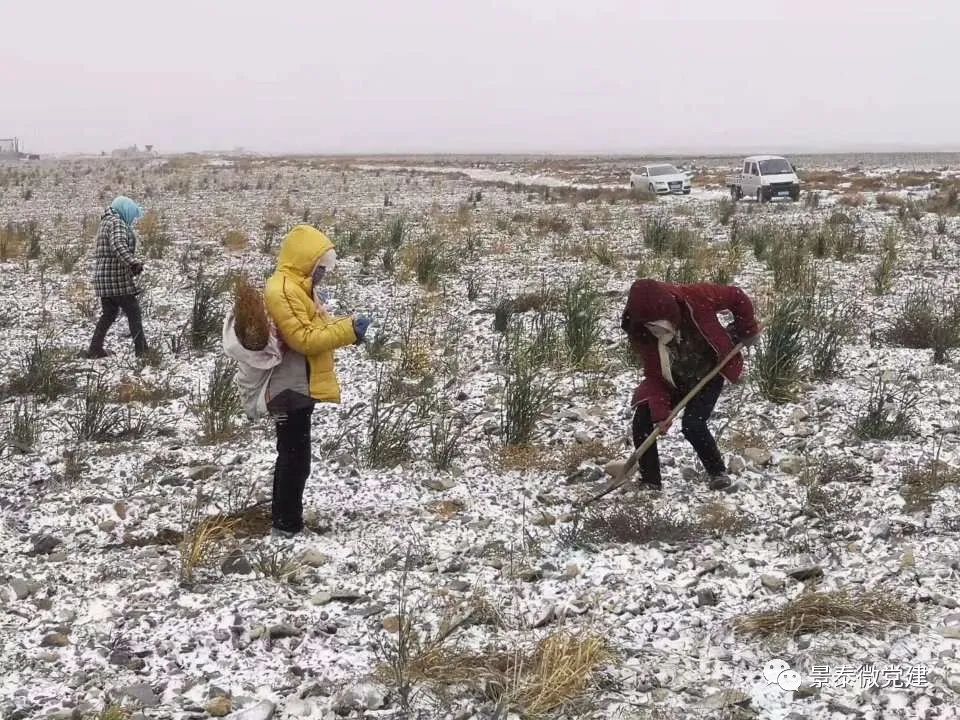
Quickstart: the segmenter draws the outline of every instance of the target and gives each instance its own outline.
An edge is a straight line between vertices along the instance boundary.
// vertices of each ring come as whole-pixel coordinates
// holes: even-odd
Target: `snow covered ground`
[[[0,384],[14,380],[34,343],[67,350],[62,374],[100,373],[107,388],[163,388],[156,401],[122,403],[149,420],[147,432],[126,442],[75,442],[80,391],[36,405],[40,434],[30,449],[8,444],[0,457],[0,719],[97,717],[105,707],[121,706],[144,718],[255,717],[264,700],[276,705],[276,717],[407,717],[388,675],[375,675],[395,642],[401,586],[412,626],[423,635],[435,633],[449,610],[482,606],[498,619],[464,625],[450,641],[475,650],[527,648],[557,630],[602,635],[612,650],[579,703],[560,711],[567,718],[960,718],[960,486],[947,484],[926,509],[905,508],[903,474],[934,456],[953,467],[960,465],[960,372],[954,358],[935,366],[930,349],[903,349],[878,340],[905,299],[920,286],[953,293],[960,277],[960,218],[927,213],[902,218],[867,195],[863,207],[845,208],[828,192],[818,206],[741,203],[732,225],[718,222],[715,190],[647,203],[550,203],[537,193],[486,184],[506,179],[495,171],[325,161],[256,159],[226,166],[180,161],[161,166],[86,159],[0,172],[0,225],[37,219],[43,231],[38,259],[22,253],[0,265]],[[624,358],[619,319],[625,292],[650,253],[642,242],[645,219],[662,212],[718,248],[728,244],[732,227],[771,222],[783,227],[823,221],[841,209],[866,236],[867,251],[848,260],[813,260],[838,300],[859,307],[837,379],[803,383],[795,403],[772,404],[749,382],[725,392],[713,421],[741,487],[734,495],[711,493],[677,427],[660,444],[665,490],[653,505],[688,521],[721,510],[753,520],[746,528],[678,542],[570,543],[573,503],[603,486],[605,463],[627,453],[628,400],[639,374]],[[413,339],[447,404],[470,420],[451,470],[439,472],[430,461],[428,431],[419,433],[410,459],[386,469],[368,469],[348,441],[326,452],[324,444],[354,421],[340,416],[358,404],[363,419],[385,361],[358,347],[338,352],[344,411],[319,407],[314,420],[314,469],[304,497],[312,525],[325,531],[280,550],[264,536],[241,539],[183,583],[179,545],[144,542],[164,530],[183,531],[193,507],[208,515],[237,509],[235,497],[269,498],[274,434],[268,421],[253,424],[232,440],[204,445],[190,396],[205,388],[219,352],[176,346],[194,303],[192,276],[218,277],[239,269],[261,279],[274,265],[260,247],[267,223],[289,227],[307,217],[338,241],[357,227],[362,238],[381,237],[397,216],[405,216],[409,235],[393,259],[383,262],[385,243],[345,253],[333,291],[342,311],[370,313],[389,334],[397,358],[404,316],[418,308]],[[556,401],[539,424],[538,449],[554,458],[595,441],[610,449],[571,469],[540,463],[505,471],[500,462],[501,379],[492,309],[503,298],[562,285],[587,272],[606,300],[594,369],[556,371]],[[158,367],[137,364],[121,318],[107,341],[115,356],[95,363],[78,358],[92,331],[87,256],[65,273],[60,258],[93,247],[83,221],[121,192],[162,216],[173,243],[163,258],[145,260],[145,333],[162,356]],[[734,628],[737,619],[774,609],[812,588],[823,591],[879,590],[909,606],[916,618],[878,628],[757,638]],[[916,436],[880,441],[859,440],[850,431],[877,374],[917,392]],[[429,291],[405,271],[406,249],[428,240],[455,250],[460,266]],[[827,483],[836,506],[820,515],[811,511],[803,474],[829,461],[855,462],[861,481]],[[443,704],[415,695],[411,718],[497,717],[492,703],[458,689]],[[815,687],[816,668],[899,668],[911,682],[897,689],[848,680]],[[886,227],[900,228],[902,239],[889,294],[874,295],[871,276]],[[767,309],[773,275],[748,249],[733,279]],[[764,666],[779,657],[805,681],[794,693],[764,679]],[[262,572],[275,553],[296,562],[293,582]],[[3,392],[4,433],[10,433],[19,398]],[[563,184],[533,170],[509,179],[542,186]],[[221,241],[229,230],[249,236],[250,246],[228,251]]]

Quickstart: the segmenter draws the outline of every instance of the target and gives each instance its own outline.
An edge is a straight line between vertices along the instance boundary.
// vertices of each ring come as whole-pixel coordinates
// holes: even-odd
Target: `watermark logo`
[[[774,658],[766,663],[763,670],[763,678],[770,684],[777,684],[785,691],[795,692],[801,686],[801,678],[798,672],[792,670],[787,662],[778,658]]]
[[[836,688],[855,686],[864,689],[873,687],[878,688],[903,689],[911,687],[928,687],[926,666],[884,665],[836,666],[812,665],[809,680],[811,686],[819,688],[829,687]],[[790,667],[787,662],[779,658],[773,658],[764,665],[763,676],[769,685],[777,684],[784,691],[792,692],[798,690],[802,682],[801,674]]]

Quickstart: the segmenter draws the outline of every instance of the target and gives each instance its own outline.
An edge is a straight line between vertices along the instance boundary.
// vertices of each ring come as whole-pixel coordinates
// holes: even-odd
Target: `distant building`
[[[0,138],[0,159],[19,159],[23,156],[20,151],[19,140],[18,138]]]
[[[122,159],[130,159],[154,157],[156,154],[153,150],[154,145],[146,145],[143,151],[136,144],[126,148],[121,148],[111,151],[111,157]]]

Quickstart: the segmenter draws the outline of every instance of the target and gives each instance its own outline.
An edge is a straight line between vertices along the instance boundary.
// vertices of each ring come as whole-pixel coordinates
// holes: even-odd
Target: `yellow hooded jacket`
[[[268,407],[275,411],[286,411],[313,401],[340,403],[340,388],[334,366],[334,350],[357,342],[352,318],[333,318],[317,307],[312,296],[313,287],[312,274],[321,256],[335,246],[321,231],[307,225],[298,225],[287,234],[281,245],[276,270],[266,283],[264,294],[267,310],[287,348],[283,362],[274,371],[268,388],[267,399]]]

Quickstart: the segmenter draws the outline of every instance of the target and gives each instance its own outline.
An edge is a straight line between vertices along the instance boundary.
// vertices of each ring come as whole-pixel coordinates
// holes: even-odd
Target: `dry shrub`
[[[89,284],[85,282],[79,282],[77,283],[71,283],[68,287],[66,293],[67,298],[80,315],[89,321],[94,321],[97,317],[100,310],[100,306],[99,299],[95,297]]]
[[[223,246],[230,251],[235,252],[239,252],[244,250],[249,246],[250,240],[246,234],[238,230],[231,229],[225,232],[222,241]]]
[[[536,221],[535,228],[538,235],[545,235],[553,233],[564,236],[570,233],[573,227],[571,221],[558,212],[546,213],[539,216]]]
[[[195,511],[193,521],[188,524],[179,544],[180,552],[180,579],[186,583],[192,583],[197,569],[208,566],[216,561],[222,555],[224,543],[233,539],[238,520],[221,515],[197,519],[197,511]]]
[[[924,466],[918,466],[905,473],[902,486],[900,492],[905,501],[905,510],[912,512],[929,509],[937,497],[940,491],[949,486],[960,484],[960,471],[939,460],[935,460]]]
[[[234,319],[235,333],[242,346],[251,351],[258,351],[264,349],[267,345],[270,333],[270,323],[266,313],[262,295],[250,282],[246,276],[242,275],[236,280],[234,303]]]
[[[867,176],[862,175],[849,178],[850,185],[850,189],[855,192],[868,192],[881,190],[885,186],[885,182],[882,177],[874,176]]]
[[[712,502],[703,506],[700,511],[699,526],[704,529],[716,535],[739,535],[752,528],[755,522],[751,516],[741,513],[722,502]]]
[[[842,520],[847,519],[854,515],[862,499],[860,491],[842,483],[810,483],[805,487],[803,509],[808,516],[828,520]]]
[[[875,201],[878,207],[883,209],[894,208],[898,208],[906,205],[906,201],[899,196],[889,193],[878,193],[875,197]]]
[[[842,195],[838,200],[838,204],[847,207],[852,207],[856,208],[863,207],[866,203],[866,199],[864,195],[858,192],[856,193]]]
[[[879,590],[871,590],[855,594],[845,591],[821,592],[809,591],[771,611],[747,616],[736,620],[734,624],[737,630],[745,633],[766,636],[797,636],[810,633],[878,630],[890,625],[915,621],[915,613],[911,608],[897,599],[895,594]]]
[[[855,460],[848,458],[839,458],[821,457],[819,460],[805,469],[802,478],[804,484],[817,484],[821,485],[832,482],[851,484],[869,484],[872,479],[871,475]]]
[[[427,509],[443,521],[449,521],[466,509],[466,505],[460,500],[436,500],[427,504]]]
[[[615,658],[604,636],[590,633],[574,634],[559,630],[542,639],[531,652],[512,651],[463,652],[437,643],[411,660],[408,670],[410,680],[430,685],[441,692],[451,686],[471,687],[483,692],[502,708],[513,708],[527,718],[539,718],[559,709],[581,696],[592,684],[596,670]]]
[[[181,396],[186,393],[172,389],[169,381],[162,384],[153,382],[145,379],[124,377],[112,390],[112,395],[110,402],[125,404],[137,402],[152,406],[156,406],[164,402]]]
[[[926,206],[929,211],[937,213],[941,215],[956,214],[960,213],[960,183],[953,183],[943,187],[932,197],[927,200]]]
[[[590,686],[595,670],[614,658],[605,639],[600,635],[586,634],[578,636],[559,631],[543,639],[538,645],[531,658],[514,670],[516,681],[511,694],[512,704],[520,708],[527,717],[540,717],[562,707],[582,694]]]
[[[532,446],[520,445],[505,445],[500,452],[499,464],[502,470],[507,471],[541,470],[548,471],[561,469],[561,465],[556,458],[546,449]]]
[[[563,464],[565,471],[569,473],[577,470],[583,463],[600,459],[609,460],[616,458],[620,453],[601,442],[596,440],[585,443],[579,443],[570,447],[564,452],[563,459]]]
[[[670,514],[666,508],[654,507],[646,498],[634,501],[619,500],[605,508],[591,507],[583,517],[581,528],[581,541],[590,544],[606,542],[645,544],[657,542],[668,543],[677,543],[691,541],[703,536],[704,530],[698,523]]]
[[[271,509],[268,504],[255,504],[231,513],[226,517],[231,523],[233,536],[237,539],[260,538],[269,534],[272,527],[272,518]]]
[[[726,449],[741,452],[748,448],[769,449],[769,445],[760,432],[753,429],[749,428],[744,430],[739,430],[733,429],[728,438],[723,444]]]

